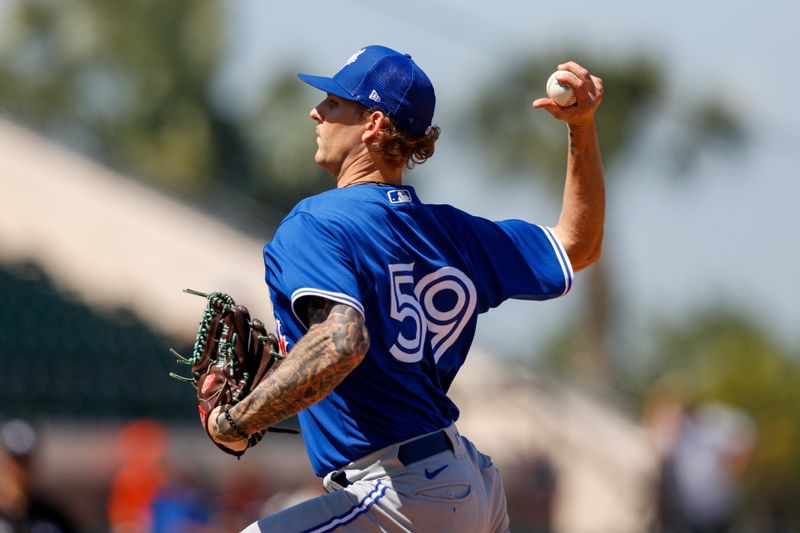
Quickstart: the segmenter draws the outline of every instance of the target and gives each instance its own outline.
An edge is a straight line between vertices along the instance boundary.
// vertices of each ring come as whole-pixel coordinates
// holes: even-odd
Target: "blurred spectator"
[[[209,533],[223,531],[213,524],[212,517],[215,510],[208,492],[202,485],[195,476],[188,472],[176,472],[170,474],[169,479],[155,497],[151,507],[151,513],[152,533]]]
[[[755,434],[753,422],[746,414],[729,406],[717,403],[710,403],[695,408],[681,410],[674,437],[663,441],[672,445],[664,452],[660,490],[661,531],[667,532],[710,533],[731,532],[735,524],[742,471],[753,447]]]
[[[30,424],[21,420],[10,420],[0,426],[0,533],[72,533],[76,531],[75,527],[60,509],[37,492],[33,483],[33,476],[35,464],[35,455],[39,441],[38,434]]]
[[[537,453],[531,457],[521,460],[514,469],[505,476],[508,509],[514,531],[524,533],[550,533],[553,529],[553,514],[557,495],[558,481],[558,475],[555,464],[546,453]]]
[[[165,479],[162,463],[168,438],[166,430],[159,422],[148,420],[143,420],[129,423],[121,429],[118,440],[122,464],[112,480],[110,490],[108,512],[109,524],[113,533],[149,533],[152,529],[152,507],[156,496],[163,486]]]
[[[237,472],[227,478],[220,484],[218,489],[220,512],[218,519],[225,531],[240,531],[250,524],[263,516],[262,507],[272,494],[263,473],[253,471]]]

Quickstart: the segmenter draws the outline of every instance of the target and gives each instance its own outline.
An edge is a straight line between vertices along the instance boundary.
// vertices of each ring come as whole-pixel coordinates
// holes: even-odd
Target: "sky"
[[[623,322],[630,331],[645,332],[656,319],[681,321],[719,302],[743,310],[785,345],[800,346],[800,275],[800,246],[797,201],[800,196],[800,107],[790,101],[800,83],[800,71],[792,43],[800,13],[800,3],[766,0],[758,3],[675,1],[668,3],[637,3],[624,1],[549,3],[502,0],[472,2],[407,0],[401,3],[342,0],[338,3],[268,2],[261,0],[228,0],[227,59],[220,87],[247,101],[281,68],[331,76],[353,52],[368,44],[383,44],[411,54],[432,79],[437,91],[436,121],[444,130],[435,158],[407,179],[428,202],[453,204],[472,213],[494,219],[519,218],[550,225],[555,224],[561,203],[531,183],[500,181],[471,147],[446,133],[464,119],[477,87],[526,54],[584,48],[621,61],[642,50],[662,58],[669,81],[668,96],[675,107],[702,96],[716,96],[738,111],[748,129],[750,142],[741,153],[705,152],[692,172],[676,183],[671,169],[652,157],[670,126],[669,117],[651,123],[638,157],[606,172],[618,174],[609,180],[605,256],[613,268]],[[548,303],[510,302],[481,319],[476,342],[512,357],[523,356],[549,336],[559,324],[578,311],[582,295],[580,272],[572,295]],[[531,100],[543,95],[545,79],[539,87],[531,87]],[[520,119],[538,112],[521,105]]]

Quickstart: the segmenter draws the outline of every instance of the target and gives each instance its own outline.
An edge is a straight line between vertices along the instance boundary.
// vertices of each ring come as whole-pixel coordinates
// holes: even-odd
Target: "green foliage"
[[[167,3],[151,0],[28,0],[15,4],[0,31],[0,111],[102,161],[121,172],[155,182],[227,213],[242,211],[231,208],[229,198],[259,199],[262,204],[286,211],[301,197],[330,184],[313,163],[314,137],[312,124],[303,122],[311,103],[301,98],[302,84],[295,78],[280,75],[271,93],[266,93],[259,110],[250,109],[235,117],[226,102],[213,92],[222,56],[222,9],[216,0],[175,0]],[[253,214],[264,210],[254,206]]]
[[[222,120],[207,103],[208,88],[211,82],[220,42],[216,21],[218,17],[216,5],[209,0],[176,2],[83,0],[31,0],[19,4],[11,16],[9,35],[0,50],[0,104],[5,112],[100,158],[118,168],[137,175],[156,178],[176,188],[190,190],[220,169],[219,153],[210,148],[215,122]]]
[[[256,187],[257,194],[270,199],[273,206],[287,210],[295,203],[298,196],[306,197],[333,186],[333,178],[315,164],[313,156],[316,149],[314,128],[316,124],[308,117],[311,106],[319,103],[308,99],[317,96],[321,99],[322,93],[315,94],[298,80],[293,71],[285,71],[274,75],[270,90],[263,99],[259,108],[246,122],[248,134],[257,146],[265,148],[257,152],[256,161],[261,174],[271,176],[271,180],[260,180]]]
[[[680,107],[670,108],[664,67],[658,59],[641,53],[626,58],[597,56],[575,51],[547,57],[532,57],[511,63],[515,67],[490,79],[479,94],[472,120],[465,128],[478,138],[486,156],[499,175],[517,179],[543,178],[553,193],[562,193],[567,155],[567,136],[563,125],[544,112],[525,114],[525,107],[537,97],[544,95],[544,82],[565,58],[573,58],[603,80],[604,98],[596,116],[599,141],[608,182],[613,181],[618,174],[614,169],[631,161],[642,146],[641,139],[658,119],[670,121],[671,127],[663,150],[664,164],[684,172],[693,165],[701,151],[710,146],[732,147],[741,145],[745,138],[744,129],[736,113],[716,101],[681,101]],[[584,314],[564,332],[564,342],[555,343],[559,369],[574,371],[599,384],[619,384],[612,367],[615,349],[610,333],[615,330],[615,301],[603,261],[589,269],[589,287]]]
[[[525,106],[544,93],[544,82],[564,57],[576,57],[581,64],[602,77],[605,90],[604,101],[597,116],[597,127],[605,162],[611,164],[631,147],[645,123],[647,112],[660,98],[663,85],[662,68],[655,59],[639,55],[622,62],[589,57],[584,53],[573,53],[552,57],[531,57],[515,63],[514,70],[502,73],[485,86],[477,103],[477,133],[501,175],[528,174],[537,170],[546,175],[554,189],[559,190],[563,181],[567,137],[561,124],[532,112],[525,114]]]
[[[626,394],[623,403],[638,403],[644,408],[652,398],[666,392],[679,397],[690,406],[718,402],[732,406],[747,414],[753,421],[756,432],[755,446],[744,471],[743,513],[757,515],[760,522],[764,512],[794,512],[796,495],[800,493],[800,359],[800,348],[783,346],[747,317],[719,306],[691,316],[681,323],[661,323],[652,334],[652,349],[647,353],[624,353],[618,360],[638,361],[625,372],[616,374],[615,391]],[[575,351],[581,349],[575,324],[556,333],[545,350],[546,358],[542,365],[549,372],[564,376],[575,375]]]
[[[531,57],[513,62],[514,68],[491,78],[480,92],[476,105],[476,113],[465,129],[472,132],[486,149],[485,153],[500,175],[509,177],[528,176],[537,171],[544,176],[552,190],[560,192],[563,181],[567,138],[563,126],[542,113],[525,113],[525,106],[544,93],[543,83],[565,57],[571,57],[603,79],[604,99],[597,115],[598,136],[606,168],[612,168],[625,163],[639,147],[643,135],[658,117],[667,118],[677,125],[667,142],[663,161],[682,174],[690,169],[701,151],[711,147],[735,148],[741,146],[745,138],[745,130],[737,113],[717,100],[703,100],[684,102],[673,108],[669,102],[664,67],[660,60],[649,55],[639,54],[626,58],[599,57],[587,52],[574,51],[545,57]]]
[[[717,147],[732,152],[736,149],[744,146],[749,136],[746,127],[738,116],[734,115],[731,110],[718,100],[710,98],[694,103],[686,120],[686,126],[683,130],[683,134],[673,139],[670,149],[671,163],[675,175],[679,177],[685,176],[695,165],[704,149],[708,147]]]
[[[663,328],[657,338],[655,362],[640,388],[643,397],[650,387],[666,377],[692,402],[720,401],[739,408],[751,416],[756,425],[757,437],[755,449],[746,472],[747,501],[749,507],[764,505],[783,507],[800,492],[800,384],[800,350],[791,350],[783,347],[745,317],[723,310],[713,310],[692,318],[683,324]]]

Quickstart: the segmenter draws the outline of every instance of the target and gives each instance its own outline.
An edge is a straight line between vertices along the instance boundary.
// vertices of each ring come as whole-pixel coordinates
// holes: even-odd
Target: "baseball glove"
[[[191,357],[184,357],[171,348],[170,352],[178,358],[177,363],[191,365],[191,378],[170,373],[172,378],[191,383],[197,390],[198,408],[202,426],[208,436],[207,417],[216,406],[234,406],[274,370],[283,358],[278,349],[278,341],[275,335],[266,332],[264,325],[260,320],[251,318],[246,307],[236,304],[231,296],[221,292],[207,294],[186,288],[184,292],[205,297],[207,304],[200,321],[199,328]],[[253,446],[261,440],[266,432],[262,431],[249,436],[248,448]],[[235,451],[215,442],[219,448],[232,455],[239,457],[247,450]],[[298,433],[294,429],[268,428],[269,432]]]

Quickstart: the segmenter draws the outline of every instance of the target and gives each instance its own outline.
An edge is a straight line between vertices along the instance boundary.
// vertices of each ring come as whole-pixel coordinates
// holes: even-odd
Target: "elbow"
[[[330,382],[335,388],[345,377],[362,363],[366,355],[370,345],[370,338],[367,329],[362,320],[360,323],[351,323],[347,329],[349,331],[333,336],[335,355],[333,358],[334,364],[341,373],[338,378]]]
[[[370,346],[370,339],[368,331],[365,324],[362,322],[356,332],[354,343],[353,357],[357,359],[359,363],[365,356]]]
[[[564,226],[559,223],[553,230],[560,243],[568,257],[574,272],[577,272],[586,268],[599,260],[601,256],[604,233],[602,224],[597,225],[589,231],[584,230],[580,231],[572,226]]]
[[[349,336],[351,341],[348,344],[352,345],[351,355],[360,362],[365,356],[370,346],[370,337],[366,326],[364,317],[359,314],[355,320],[350,325],[352,332]]]
[[[597,250],[592,253],[581,258],[579,261],[573,262],[573,270],[576,272],[584,269],[590,266],[595,263],[600,259],[601,255],[601,250],[598,246]]]
[[[331,340],[335,351],[341,359],[346,359],[355,367],[363,360],[370,346],[370,337],[364,321],[364,317],[351,308],[349,308],[350,313],[348,319],[341,321],[334,321],[334,327],[330,330]]]
[[[597,262],[601,258],[602,252],[602,238],[598,238],[596,242],[579,250],[571,250],[567,251],[574,273],[584,269]]]

